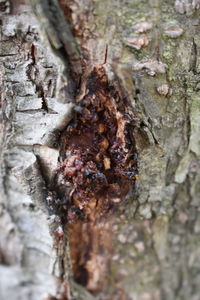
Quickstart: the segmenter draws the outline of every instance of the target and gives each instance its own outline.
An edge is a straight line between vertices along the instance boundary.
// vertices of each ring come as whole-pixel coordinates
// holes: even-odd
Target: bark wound
[[[69,228],[69,239],[75,280],[85,286],[92,291],[97,291],[101,289],[103,284],[106,269],[111,251],[111,217],[114,211],[126,197],[128,193],[133,187],[137,171],[136,158],[136,151],[131,134],[134,119],[132,109],[126,98],[121,95],[119,91],[108,83],[108,79],[102,66],[96,66],[84,80],[85,90],[85,95],[78,101],[74,113],[74,118],[64,131],[61,138],[60,164],[57,176],[57,186],[59,186],[59,193],[61,198],[65,199],[63,208],[64,212],[63,217]]]

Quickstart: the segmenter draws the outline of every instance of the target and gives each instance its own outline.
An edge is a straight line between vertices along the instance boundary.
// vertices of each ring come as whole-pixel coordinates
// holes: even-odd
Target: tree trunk
[[[22,300],[85,299],[119,300],[176,299],[200,299],[199,277],[200,269],[200,203],[200,139],[199,58],[200,0],[137,1],[123,0],[0,0],[1,38],[0,50],[1,110],[1,168],[0,260],[0,299]],[[85,160],[79,168],[73,164],[95,145],[96,160],[102,163],[103,173],[86,164],[92,178],[86,175]],[[92,134],[108,138],[93,145],[86,141]],[[117,156],[115,152],[116,140],[120,143]],[[88,183],[81,185],[78,181],[81,175],[82,181]],[[73,137],[73,130],[79,133]],[[89,179],[95,181],[89,186]],[[109,115],[109,122],[104,116]],[[94,153],[91,159],[94,164]]]

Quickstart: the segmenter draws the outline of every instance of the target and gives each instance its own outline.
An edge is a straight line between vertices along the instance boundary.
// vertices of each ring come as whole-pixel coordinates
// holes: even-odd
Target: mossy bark
[[[1,138],[1,183],[0,254],[1,260],[0,273],[3,278],[0,287],[1,299],[70,299],[159,299],[199,299],[200,247],[199,235],[200,231],[200,108],[199,57],[200,4],[198,0],[163,1],[157,0],[132,1],[126,0],[102,0],[46,1],[32,0],[30,1],[2,1],[1,47],[0,51],[2,91]],[[104,280],[104,285],[100,291],[93,293],[73,281],[66,231],[62,240],[57,240],[52,233],[54,226],[60,226],[58,220],[52,216],[47,220],[48,213],[47,198],[50,197],[48,180],[52,175],[56,166],[58,154],[54,151],[58,146],[60,133],[68,123],[78,84],[83,77],[85,64],[91,67],[102,65],[105,70],[111,85],[116,85],[116,77],[124,94],[131,101],[137,124],[133,132],[138,150],[138,164],[139,174],[134,192],[127,200],[121,204],[112,216],[113,249]],[[51,271],[47,270],[51,260]],[[21,188],[24,184],[26,192]]]

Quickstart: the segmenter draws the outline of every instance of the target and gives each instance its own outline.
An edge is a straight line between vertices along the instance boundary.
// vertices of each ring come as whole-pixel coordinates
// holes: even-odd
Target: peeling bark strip
[[[69,199],[64,206],[66,212],[62,212],[63,221],[69,223],[69,236],[72,260],[75,280],[84,285],[90,290],[95,291],[101,289],[105,274],[110,250],[111,234],[110,224],[106,219],[119,204],[124,200],[128,193],[134,185],[137,172],[136,151],[131,134],[134,118],[131,106],[125,98],[123,99],[116,89],[109,85],[103,66],[95,67],[83,83],[86,87],[86,94],[79,100],[75,109],[75,113],[74,118],[63,133],[61,139],[61,148],[60,157],[61,163],[56,181],[56,186],[60,199]]]

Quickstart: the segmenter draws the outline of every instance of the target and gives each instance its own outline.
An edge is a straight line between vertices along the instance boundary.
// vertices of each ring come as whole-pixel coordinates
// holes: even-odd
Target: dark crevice
[[[48,107],[47,102],[43,88],[42,83],[38,82],[37,77],[38,74],[37,63],[35,55],[35,46],[32,42],[29,54],[31,59],[31,62],[27,68],[26,72],[29,79],[35,86],[36,84],[36,92],[38,95],[38,97],[41,97],[42,101],[41,109],[47,112],[48,112]],[[35,69],[35,73],[36,79],[33,79],[31,75],[33,66]]]
[[[62,10],[61,10],[57,1],[49,0],[45,0],[41,2],[44,13],[50,21],[52,28],[55,32],[58,38],[61,45],[56,51],[58,55],[59,55],[66,66],[66,69],[68,74],[68,78],[72,87],[69,91],[73,91],[77,89],[78,83],[82,74],[82,63],[80,57],[79,49],[78,48],[77,43],[72,33],[72,30],[70,25],[64,16]],[[66,6],[70,5],[68,3]]]
[[[39,92],[40,90],[40,94],[42,99],[42,104],[41,108],[47,112],[48,112],[48,108],[47,101],[45,97],[43,88],[42,87],[38,89]],[[35,89],[37,90],[37,88]]]
[[[32,42],[31,49],[31,55],[32,61],[32,65],[35,65],[36,64],[35,53],[35,47],[33,43]]]
[[[40,112],[44,112],[44,108],[42,107],[39,109],[31,109],[21,110],[17,110],[15,111],[21,113],[25,113],[34,114]],[[52,111],[47,110],[48,114],[54,114],[54,115],[58,114],[58,113],[51,110]]]
[[[140,90],[141,89],[137,88],[135,90],[136,95],[139,95],[140,94]]]
[[[197,43],[196,45],[195,41],[193,37],[192,46],[190,60],[190,66],[189,71],[191,71],[195,74],[197,74],[197,68],[196,70],[197,64]]]
[[[10,57],[17,56],[17,54],[0,54],[0,57]]]
[[[159,145],[159,143],[155,136],[155,134],[153,132],[151,119],[149,118],[148,117],[148,122],[150,126],[148,126],[143,120],[140,124],[141,129],[142,128],[145,127],[143,128],[147,127],[150,132],[152,137],[154,141],[155,146],[156,145]]]

